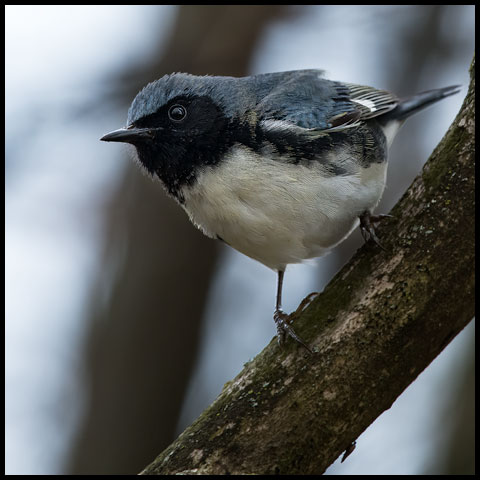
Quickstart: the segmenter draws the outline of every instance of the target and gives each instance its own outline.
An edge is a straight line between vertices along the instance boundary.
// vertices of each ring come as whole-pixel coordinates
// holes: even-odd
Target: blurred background
[[[5,456],[7,474],[134,474],[145,468],[219,393],[223,384],[237,374],[247,360],[259,353],[276,333],[272,317],[277,276],[265,267],[202,234],[190,224],[184,212],[134,164],[123,146],[98,141],[103,134],[125,125],[128,106],[138,91],[147,83],[173,71],[234,76],[306,68],[323,68],[328,78],[369,85],[396,92],[400,96],[454,84],[464,84],[462,92],[413,118],[404,126],[392,148],[386,192],[377,212],[387,213],[409,185],[458,112],[466,92],[475,39],[475,6],[5,6],[6,51],[5,276],[6,287]],[[474,472],[474,325],[472,321],[384,414],[358,439],[356,451],[342,465],[338,459],[326,474],[466,474]],[[285,280],[284,307],[292,311],[308,292],[320,290],[363,242],[358,231],[332,253],[312,264],[289,267]]]

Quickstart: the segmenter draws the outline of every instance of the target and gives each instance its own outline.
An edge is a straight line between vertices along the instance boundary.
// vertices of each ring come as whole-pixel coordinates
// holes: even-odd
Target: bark
[[[378,230],[385,251],[370,243],[362,247],[295,322],[296,332],[315,348],[312,356],[292,341],[280,349],[275,339],[231,381],[225,385],[220,395],[189,428],[145,469],[141,474],[321,474],[384,411],[390,407],[397,398],[464,327],[474,317],[474,61],[472,61],[470,88],[460,113],[416,179],[392,211],[393,218],[384,221]]]

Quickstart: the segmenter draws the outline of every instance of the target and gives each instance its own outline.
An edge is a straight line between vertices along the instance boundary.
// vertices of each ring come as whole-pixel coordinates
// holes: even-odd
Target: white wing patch
[[[366,119],[372,118],[381,115],[390,111],[396,107],[398,103],[398,98],[392,93],[366,86],[351,84],[347,83],[351,95],[350,100],[358,105],[362,113],[361,118]]]
[[[356,99],[352,99],[352,101],[361,105],[367,108],[372,112],[374,112],[379,109],[376,106],[374,101],[366,99],[358,98]]]

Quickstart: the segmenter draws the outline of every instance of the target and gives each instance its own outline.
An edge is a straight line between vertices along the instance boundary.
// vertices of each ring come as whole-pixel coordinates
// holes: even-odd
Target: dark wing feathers
[[[346,84],[350,91],[350,97],[351,101],[357,104],[357,108],[361,109],[362,113],[362,119],[366,119],[373,118],[388,112],[395,108],[399,102],[398,98],[393,94],[383,90],[379,90],[371,87],[352,84]]]
[[[300,72],[286,81],[278,84],[257,106],[257,112],[264,123],[270,128],[276,127],[285,129],[289,123],[293,127],[307,130],[311,133],[315,131],[325,133],[342,130],[360,125],[364,121],[382,115],[394,109],[398,103],[398,98],[389,92],[366,86],[330,81],[322,78],[322,71],[308,70]]]

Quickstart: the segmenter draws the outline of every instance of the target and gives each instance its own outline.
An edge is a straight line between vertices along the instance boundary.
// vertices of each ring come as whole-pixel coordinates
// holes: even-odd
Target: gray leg
[[[278,272],[277,295],[275,312],[274,313],[274,320],[276,324],[277,331],[278,341],[280,345],[284,344],[287,335],[291,337],[299,343],[311,353],[313,354],[313,352],[303,340],[294,332],[293,328],[289,325],[290,321],[289,315],[284,312],[281,307],[282,299],[282,292],[284,272],[279,270]]]

